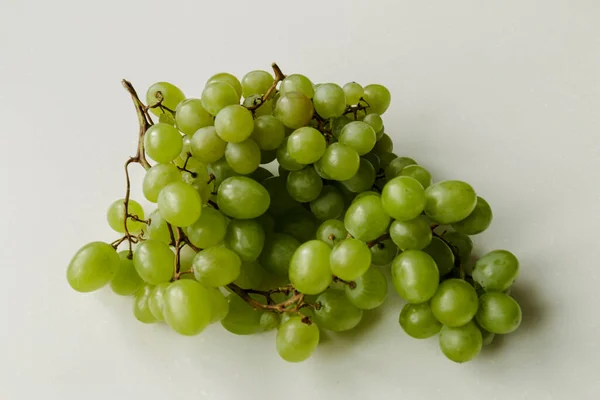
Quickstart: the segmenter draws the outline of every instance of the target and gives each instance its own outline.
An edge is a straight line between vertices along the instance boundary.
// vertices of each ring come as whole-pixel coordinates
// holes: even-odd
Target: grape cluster
[[[145,324],[163,321],[181,335],[197,335],[212,323],[220,322],[225,329],[240,336],[277,329],[276,348],[282,358],[293,363],[307,359],[318,346],[321,329],[342,332],[357,327],[365,313],[382,305],[388,296],[388,277],[406,304],[400,312],[399,324],[409,336],[421,339],[439,335],[440,348],[449,359],[459,363],[473,359],[496,334],[508,334],[519,327],[522,311],[509,292],[520,271],[517,257],[505,250],[494,250],[473,262],[471,236],[485,231],[493,220],[490,206],[468,183],[452,180],[433,182],[428,170],[409,157],[397,157],[381,116],[390,106],[391,94],[382,84],[360,85],[352,81],[341,87],[332,83],[314,84],[305,76],[296,73],[285,77],[274,63],[275,76],[265,71],[251,71],[240,80],[228,73],[218,73],[209,79],[199,98],[186,98],[180,88],[162,81],[148,88],[145,106],[127,80],[122,83],[131,94],[141,123],[137,154],[126,162],[126,196],[110,205],[107,215],[109,225],[124,236],[112,243],[92,242],[80,248],[66,270],[68,282],[77,291],[90,292],[108,285],[119,295],[132,296],[134,317]],[[129,164],[144,166],[143,196],[157,207],[147,215],[141,205],[130,198]],[[122,243],[129,247],[118,252]]]

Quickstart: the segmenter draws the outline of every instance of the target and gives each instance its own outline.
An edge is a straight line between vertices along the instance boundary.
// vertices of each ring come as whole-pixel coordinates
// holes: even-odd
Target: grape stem
[[[158,91],[155,94],[155,98],[158,99],[156,103],[150,105],[144,106],[144,110],[147,116],[148,109],[149,110],[150,109],[156,108],[160,108],[163,112],[166,111],[170,112],[174,117],[175,115],[175,111],[163,105],[162,103],[164,99],[162,92]]]
[[[267,91],[261,98],[256,100],[252,105],[246,107],[249,111],[254,111],[257,109],[267,101],[269,100],[276,90],[278,83],[285,79],[285,75],[284,75],[279,67],[276,63],[272,63],[272,68],[275,74],[275,78],[272,84]]]
[[[333,282],[338,282],[342,283],[346,285],[351,289],[355,289],[356,287],[356,282],[352,281],[347,281],[340,278],[334,275],[333,276]]]
[[[189,152],[187,152],[186,155],[186,159],[182,167],[176,167],[181,171],[187,172],[193,177],[191,178],[195,178],[197,177],[197,173],[189,170],[187,169],[187,165],[189,160],[192,156],[193,155]]]
[[[384,234],[381,235],[381,236],[374,240],[367,243],[367,247],[370,248],[371,248],[380,243],[390,238],[389,232]]]
[[[207,203],[208,204],[214,208],[215,210],[219,210],[218,204],[211,200],[208,200]]]
[[[359,111],[363,111],[366,116],[366,109],[370,106],[368,102],[363,98],[361,97],[356,105],[351,105],[347,106],[345,111],[344,111],[343,115],[352,114],[353,114],[355,120],[357,119],[357,115]],[[361,104],[361,102],[363,103],[365,104]]]

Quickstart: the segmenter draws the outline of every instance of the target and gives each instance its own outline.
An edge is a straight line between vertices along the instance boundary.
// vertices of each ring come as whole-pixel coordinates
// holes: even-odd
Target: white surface
[[[276,399],[438,399],[596,399],[600,397],[598,332],[600,328],[598,244],[596,236],[600,218],[600,4],[593,0],[480,2],[476,1],[187,1],[33,1],[3,0],[0,4],[0,156],[2,228],[0,311],[0,399]],[[132,318],[129,300],[105,291],[88,295],[75,294],[65,282],[65,268],[74,251],[87,241],[116,239],[105,223],[105,208],[124,192],[123,162],[134,150],[137,117],[119,79],[129,78],[142,94],[153,81],[168,80],[180,86],[189,96],[198,96],[207,77],[224,69],[240,76],[251,69],[267,69],[276,60],[286,73],[301,72],[318,82],[381,82],[390,88],[394,98],[384,122],[394,137],[398,154],[413,156],[439,179],[456,178],[470,182],[492,204],[496,218],[490,230],[476,238],[480,253],[495,248],[510,248],[522,261],[522,274],[514,291],[525,312],[522,328],[469,364],[457,365],[444,359],[435,340],[417,341],[406,336],[396,323],[401,304],[395,293],[372,328],[323,344],[312,359],[299,365],[285,364],[275,353],[273,334],[236,338],[215,325],[197,338],[181,338],[162,326],[144,326]]]

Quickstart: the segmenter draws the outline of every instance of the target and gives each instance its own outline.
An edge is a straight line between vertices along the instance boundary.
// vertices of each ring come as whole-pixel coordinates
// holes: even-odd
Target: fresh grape
[[[297,129],[307,125],[313,117],[313,106],[311,100],[304,94],[297,92],[290,92],[281,95],[275,106],[274,114],[287,128]]]
[[[347,82],[343,87],[346,99],[346,103],[349,105],[354,105],[358,104],[364,93],[363,87],[359,84],[355,82]]]
[[[217,135],[215,127],[209,125],[208,127],[200,128],[197,132],[193,134],[190,145],[192,155],[200,161],[207,163],[212,163],[222,158],[225,153],[227,143]]]
[[[431,185],[431,176],[429,172],[423,167],[419,165],[409,165],[401,169],[399,176],[405,176],[413,178],[419,182],[425,189]]]
[[[385,176],[388,181],[393,179],[396,177],[401,175],[401,171],[405,168],[412,165],[418,165],[414,159],[407,157],[397,157],[390,161],[390,162],[385,169]]]
[[[184,100],[185,96],[181,90],[173,84],[166,82],[158,82],[149,87],[146,96],[146,102],[149,106],[157,103],[159,99],[158,92],[162,95],[162,105],[172,110],[176,110],[178,104]],[[152,113],[158,116],[163,115],[163,110],[157,107],[149,109]],[[170,112],[164,111],[165,115]]]
[[[207,289],[197,282],[193,280],[186,279],[184,280],[178,280],[170,284],[165,290],[163,296],[164,301],[163,314],[166,322],[172,329],[182,335],[191,336],[199,334],[211,322],[212,316],[212,308],[210,302],[210,296]]]
[[[286,94],[292,92],[297,92],[301,93],[310,99],[313,98],[315,92],[313,88],[313,84],[306,76],[298,74],[293,74],[288,76],[281,82],[280,89],[281,94]]]
[[[301,164],[291,157],[291,154],[289,153],[288,142],[289,137],[285,137],[278,149],[276,154],[277,160],[280,166],[281,167],[289,171],[298,171],[305,167],[305,165]]]
[[[390,224],[391,220],[389,216],[384,210],[380,198],[376,196],[365,196],[353,202],[346,212],[344,219],[345,227],[352,236],[362,241],[369,241],[374,240],[386,232]]]
[[[436,318],[445,325],[451,327],[456,327],[464,325],[473,319],[478,310],[478,298],[475,289],[468,283],[460,279],[448,279],[440,284],[437,291],[431,300],[431,308]]]
[[[450,247],[441,239],[437,237],[433,237],[429,245],[422,250],[430,255],[435,261],[441,276],[443,276],[451,272],[454,267],[455,258],[453,253]]]
[[[522,318],[522,313],[519,304],[511,297],[505,294],[496,292],[489,292],[483,294],[479,299],[479,308],[476,317],[477,322],[483,329],[496,334],[507,334],[516,330],[520,325]]]
[[[144,285],[137,291],[134,297],[133,307],[133,311],[135,318],[139,321],[147,324],[154,323],[157,321],[153,315],[149,307],[149,296],[153,289],[152,285]]]
[[[229,105],[220,110],[215,119],[215,125],[216,133],[225,141],[231,143],[239,143],[249,138],[254,128],[254,122],[251,112],[244,107],[239,105]]]
[[[392,281],[397,292],[409,303],[421,303],[427,301],[432,298],[438,289],[439,279],[439,272],[434,260],[428,254],[418,250],[406,250],[395,258],[392,264],[391,270],[392,274]]]
[[[231,333],[238,335],[247,335],[256,333],[261,331],[261,326],[260,322],[262,313],[256,310],[242,299],[236,295],[231,294],[228,298],[229,306],[229,311],[225,317],[221,321],[222,326]]]
[[[491,208],[485,199],[478,196],[475,208],[473,210],[466,219],[453,223],[452,226],[456,231],[469,235],[479,234],[487,229],[491,223],[493,216]]]
[[[315,162],[321,158],[325,151],[327,144],[322,134],[316,129],[309,127],[303,127],[296,130],[288,137],[287,144],[287,151],[291,158],[301,164],[310,164]]]
[[[382,152],[376,153],[372,151],[373,154],[375,154],[379,157],[380,163],[380,168],[384,170],[387,168],[392,161],[398,158],[398,157],[395,153],[391,152]]]
[[[134,294],[144,283],[135,269],[132,259],[129,258],[129,251],[125,250],[118,253],[120,260],[119,266],[114,276],[110,282],[110,287],[116,294],[126,296]]]
[[[227,230],[227,225],[228,223],[224,215],[219,211],[209,206],[203,208],[203,210],[199,218],[191,225],[186,230],[188,239],[196,246],[200,248],[208,248],[214,246],[223,241]]]
[[[411,220],[403,221],[394,221],[390,228],[390,235],[395,244],[402,250],[421,250],[428,246],[432,239],[432,232],[428,220],[423,216],[419,216]]]
[[[227,232],[225,238],[225,242],[226,246],[237,254],[242,261],[252,261],[256,260],[262,251],[265,240],[265,233],[260,223],[255,220],[232,220],[227,227]]]
[[[384,130],[384,126],[383,121],[380,115],[376,114],[372,113],[374,114],[369,114],[364,117],[363,122],[369,124],[374,130],[376,134],[376,139],[378,140],[383,136]]]
[[[346,230],[342,221],[335,219],[330,219],[323,222],[319,227],[316,234],[316,238],[326,243],[331,247],[332,247],[338,242],[345,239],[348,233]]]
[[[213,117],[203,108],[201,99],[194,99],[190,98],[183,101],[177,106],[175,118],[178,129],[186,135],[193,135],[198,129],[209,126],[213,124]]]
[[[250,138],[255,141],[261,150],[275,150],[280,146],[284,139],[285,135],[285,129],[282,123],[275,117],[271,115],[264,115],[254,119],[254,127]]]
[[[149,216],[149,220],[150,222],[147,227],[147,232],[148,238],[163,242],[169,244],[171,241],[170,233],[167,224],[167,222],[163,219],[158,210],[154,210]]]
[[[193,260],[197,253],[198,252],[190,247],[190,246],[186,245],[180,248],[180,254],[179,258],[180,264],[180,271],[188,271],[192,268]]]
[[[243,96],[247,98],[252,95],[262,95],[266,93],[274,81],[273,76],[269,73],[265,71],[261,70],[256,70],[248,73],[243,77],[241,83]]]
[[[261,315],[260,320],[260,326],[262,331],[269,331],[274,329],[278,327],[279,325],[279,315],[273,312],[266,312]]]
[[[377,84],[371,84],[364,87],[364,93],[363,97],[369,106],[367,109],[368,113],[373,113],[381,115],[385,113],[389,106],[391,101],[391,95],[388,89],[384,86]]]
[[[173,276],[175,256],[167,244],[160,241],[150,239],[143,242],[136,247],[133,257],[133,263],[138,274],[145,282],[154,285],[164,282],[170,281]]]
[[[183,147],[183,140],[181,135],[177,129],[170,125],[163,123],[158,123],[149,127],[144,136],[144,142],[145,150],[149,157],[160,163],[167,163],[173,160],[180,155]]]
[[[343,291],[333,290],[329,290],[317,297],[317,303],[321,306],[314,310],[315,320],[319,326],[337,332],[349,330],[355,327],[361,320],[363,315],[363,311],[352,304]]]
[[[298,291],[307,294],[317,294],[322,292],[332,283],[332,274],[330,266],[330,256],[331,250],[327,244],[318,240],[312,240],[301,244],[294,253],[289,263],[289,277],[291,282]]]
[[[343,115],[342,116],[335,118],[331,119],[331,131],[333,135],[335,138],[339,138],[340,135],[342,130],[347,124],[351,122],[351,121],[347,116]]]
[[[321,159],[317,162],[328,177],[333,180],[343,181],[352,178],[358,171],[360,163],[360,158],[355,150],[348,146],[338,143],[332,143],[326,150]]]
[[[461,263],[467,262],[471,254],[473,247],[473,243],[469,236],[458,232],[446,232],[443,236],[443,238],[450,246],[454,248],[458,256]]]
[[[185,155],[185,158],[180,158],[174,163],[181,168],[186,170],[181,171],[181,176],[183,181],[191,185],[196,185],[199,189],[201,185],[206,186],[209,178],[207,165],[194,157],[190,155]]]
[[[243,101],[242,105],[247,108],[250,109],[254,117],[258,117],[267,115],[272,116],[273,110],[274,100],[272,99],[264,101],[261,95],[251,95]]]
[[[364,155],[371,151],[375,145],[376,141],[376,134],[374,129],[367,123],[360,121],[353,121],[344,126],[339,137],[339,143],[349,146],[356,150],[359,155]]]
[[[285,360],[289,362],[300,362],[309,358],[316,348],[319,342],[319,330],[316,324],[307,324],[303,323],[300,317],[295,316],[290,318],[278,328],[276,339],[276,347],[279,355]]]
[[[212,173],[215,177],[214,182],[214,188],[216,189],[220,186],[222,182],[228,178],[240,175],[234,171],[229,165],[225,157],[224,157],[213,163],[210,165]]]
[[[370,163],[376,172],[381,168],[381,162],[379,158],[380,157],[373,153],[368,153],[361,158],[364,159]]]
[[[458,327],[450,327],[446,326],[442,327],[439,338],[440,347],[445,356],[454,362],[461,363],[469,361],[476,357],[482,349],[482,337],[481,332],[473,322],[470,322],[465,325]]]
[[[473,188],[468,184],[462,181],[448,180],[433,184],[426,189],[425,194],[426,202],[424,211],[429,218],[435,222],[442,224],[451,224],[462,220],[469,216],[475,207],[477,202],[477,197]]]
[[[153,287],[148,296],[148,307],[153,317],[158,321],[164,321],[164,316],[163,312],[164,308],[164,293],[166,289],[170,284],[169,282],[165,282],[157,285]]]
[[[292,172],[288,175],[286,185],[288,192],[293,199],[299,202],[306,203],[315,200],[320,194],[323,187],[323,181],[321,178],[312,166],[309,166],[301,170]]]
[[[225,154],[225,158],[232,169],[239,174],[248,174],[256,170],[260,163],[261,152],[257,144],[252,139],[247,139],[238,143],[228,143]]]
[[[252,289],[259,288],[264,278],[266,277],[267,273],[256,260],[249,262],[242,262],[240,269],[240,274],[233,283],[239,286],[244,289]]]
[[[211,307],[211,324],[223,320],[229,312],[229,302],[219,289],[215,288],[207,288],[207,292],[209,296],[209,304]]]
[[[230,84],[235,90],[238,96],[238,100],[242,94],[242,86],[240,82],[234,75],[228,73],[224,73],[219,73],[212,76],[205,84],[208,85],[214,82],[222,82]]]
[[[337,218],[341,215],[344,209],[344,199],[341,193],[334,187],[326,184],[321,191],[318,197],[310,202],[310,209],[317,219],[322,221]]]
[[[494,250],[481,257],[475,264],[472,276],[475,281],[486,291],[496,291],[501,292],[506,290],[512,285],[519,275],[519,261],[513,254],[505,250]]]
[[[417,339],[424,339],[436,335],[442,328],[442,324],[437,320],[433,314],[429,302],[417,304],[405,304],[399,316],[399,323],[403,330],[410,336]]]
[[[207,85],[202,92],[201,99],[204,109],[212,115],[215,116],[224,108],[230,105],[239,104],[239,97],[234,87],[225,82],[214,82]]]
[[[282,276],[287,276],[291,258],[300,245],[300,242],[293,237],[289,235],[281,233],[275,233],[266,238],[262,253],[259,258],[260,265],[261,265],[269,272]]]
[[[168,163],[170,164],[156,164],[146,171],[143,182],[143,192],[146,199],[154,203],[157,202],[160,191],[168,184],[174,182],[181,180],[181,173],[175,165]],[[130,208],[131,206],[131,200],[130,202]]]
[[[234,251],[224,247],[216,246],[200,251],[195,257],[193,263],[194,274],[197,281],[207,287],[215,287],[224,286],[234,281],[240,275],[241,259]]]
[[[393,142],[390,136],[384,133],[381,137],[376,143],[372,150],[375,154],[379,155],[383,155],[385,153],[392,153],[393,151]]]
[[[124,198],[111,203],[107,212],[107,220],[111,228],[117,232],[121,233],[125,233],[125,207]],[[127,211],[129,215],[134,215],[143,220],[144,218],[144,212],[142,206],[136,201],[129,199],[128,204],[128,209]],[[127,228],[128,232],[133,234],[139,232],[145,225],[128,217],[127,222]]]
[[[160,192],[157,203],[159,211],[164,219],[168,222],[179,227],[186,227],[192,224],[197,220],[201,213],[202,207],[202,201],[198,192],[191,186],[183,182],[173,182],[164,187]]]
[[[317,87],[315,91],[313,100],[315,112],[324,119],[341,116],[344,112],[346,107],[346,100],[344,90],[339,85],[331,83],[326,83]]]
[[[295,238],[301,243],[315,238],[316,232],[318,228],[318,222],[314,216],[308,211],[301,207],[290,212],[289,215],[282,216],[281,220],[278,221],[278,228],[282,233],[286,233]]]
[[[97,290],[109,283],[115,276],[120,267],[120,258],[114,248],[108,244],[103,242],[91,242],[80,248],[70,261],[67,271],[67,278],[68,282],[73,289],[80,292],[89,292]]]
[[[370,251],[372,256],[372,264],[381,266],[390,264],[398,253],[398,248],[391,239],[385,239],[370,247]]]
[[[357,308],[365,310],[372,309],[380,306],[387,299],[387,280],[384,274],[376,267],[371,267],[361,276],[354,281],[356,286],[352,289],[349,285],[345,285],[345,294],[349,301]]]
[[[269,194],[265,188],[255,181],[249,178],[240,176],[235,176],[228,178],[222,182],[219,188],[217,196],[217,203],[219,208],[224,214],[237,219],[252,219],[261,215],[269,208],[270,202]]]
[[[361,158],[358,170],[356,174],[352,178],[345,180],[341,182],[348,190],[354,193],[358,193],[366,191],[372,188],[375,181],[376,173],[375,169],[370,162],[363,158]]]
[[[369,268],[371,264],[371,252],[365,243],[353,238],[349,238],[337,243],[332,249],[330,257],[330,264],[332,273],[340,278],[344,280],[351,281],[356,279],[364,274]]]

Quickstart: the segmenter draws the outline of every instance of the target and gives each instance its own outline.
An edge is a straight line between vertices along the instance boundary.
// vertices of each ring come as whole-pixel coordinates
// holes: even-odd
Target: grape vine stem
[[[261,98],[256,100],[252,105],[246,107],[249,111],[254,111],[267,101],[269,100],[276,90],[278,83],[285,79],[285,76],[279,67],[276,63],[272,63],[272,68],[275,74],[275,78],[272,84],[267,91]]]

